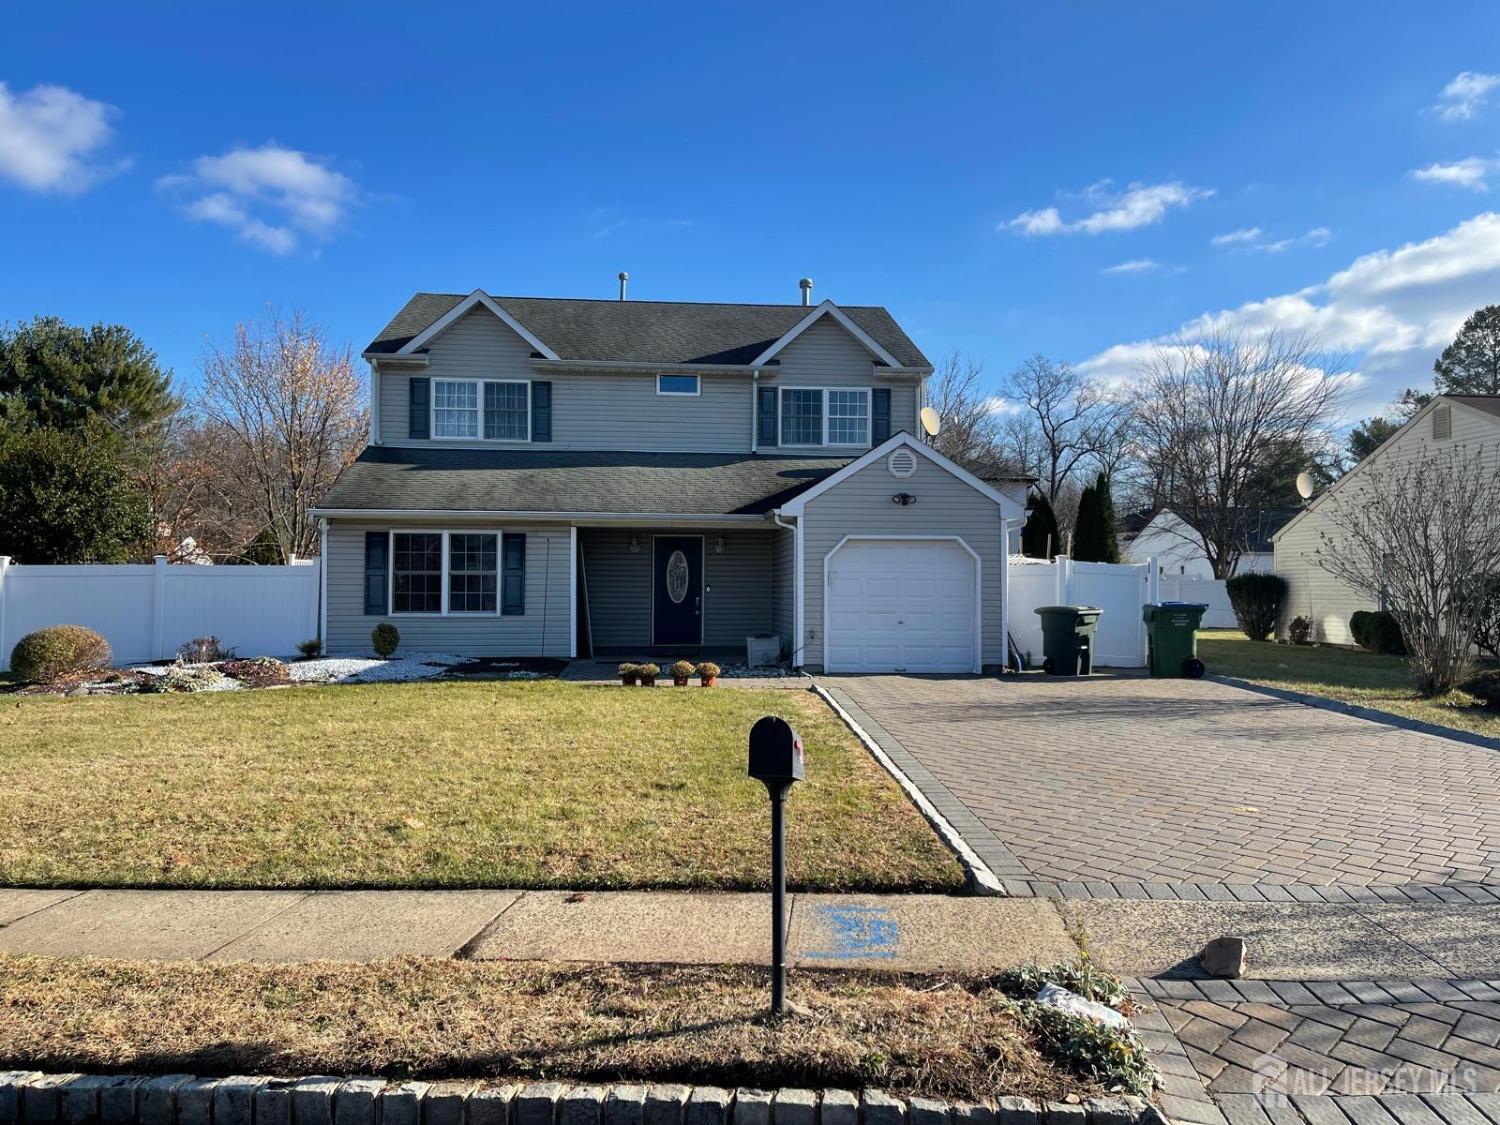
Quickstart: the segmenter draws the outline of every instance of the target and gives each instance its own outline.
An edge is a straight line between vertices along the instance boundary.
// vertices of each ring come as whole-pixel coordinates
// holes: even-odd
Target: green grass
[[[537,682],[395,684],[299,688],[191,696],[6,697],[0,706],[0,885],[236,887],[463,887],[760,888],[768,885],[768,805],[763,786],[745,777],[745,736],[756,717],[775,712],[799,727],[807,746],[807,776],[788,803],[789,873],[797,886],[835,890],[953,889],[962,884],[961,869],[910,802],[819,699],[806,692],[727,689],[634,689]]]
[[[1461,691],[1436,699],[1423,699],[1415,692],[1404,658],[1330,646],[1300,646],[1250,641],[1239,632],[1217,631],[1199,633],[1198,653],[1211,672],[1347,702],[1443,726],[1500,738],[1500,713],[1487,710]]]

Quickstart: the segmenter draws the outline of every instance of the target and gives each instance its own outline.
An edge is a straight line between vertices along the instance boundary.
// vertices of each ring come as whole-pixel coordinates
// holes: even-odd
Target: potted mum
[[[638,669],[641,686],[654,686],[660,671],[658,664],[648,662],[640,665]]]
[[[687,686],[690,678],[695,671],[695,667],[692,663],[685,660],[679,660],[671,666],[671,670],[674,686],[681,687]]]
[[[704,687],[710,687],[714,686],[721,671],[719,666],[711,662],[704,662],[697,665],[696,670],[700,680],[700,685]]]
[[[616,669],[623,686],[633,686],[638,682],[640,671],[640,666],[634,663],[620,663]]]

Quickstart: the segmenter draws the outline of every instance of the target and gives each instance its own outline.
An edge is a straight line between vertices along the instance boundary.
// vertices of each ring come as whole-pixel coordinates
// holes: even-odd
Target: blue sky
[[[384,4],[33,4],[9,8],[0,75],[0,321],[46,313],[129,324],[190,384],[203,346],[270,303],[303,310],[357,350],[416,289],[610,297],[624,268],[636,298],[795,302],[797,278],[812,275],[818,298],[888,305],[933,359],[957,347],[997,376],[1036,351],[1127,380],[1144,344],[1205,315],[1312,330],[1355,354],[1364,377],[1353,413],[1366,412],[1401,386],[1429,380],[1431,360],[1469,310],[1500,299],[1500,225],[1489,188],[1500,188],[1500,5],[1418,5],[1318,4],[817,3],[696,4],[419,6]]]

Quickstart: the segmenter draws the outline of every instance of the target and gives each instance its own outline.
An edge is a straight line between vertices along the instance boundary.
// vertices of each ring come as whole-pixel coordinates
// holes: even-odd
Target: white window
[[[530,385],[526,382],[486,382],[484,386],[484,437],[489,440],[529,441],[530,411],[529,397]]]
[[[391,609],[393,614],[438,614],[442,612],[443,537],[441,532],[394,532],[392,536],[392,590]]]
[[[497,535],[493,533],[449,533],[448,593],[448,612],[453,613],[494,613],[496,609],[498,583],[497,560]]]
[[[695,374],[672,374],[662,373],[657,376],[657,394],[667,396],[696,396],[700,394],[699,376]]]
[[[479,383],[468,381],[433,380],[433,435],[437,438],[477,438],[479,433]]]
[[[827,445],[857,445],[869,445],[870,391],[865,389],[846,390],[830,389],[827,393]]]
[[[780,391],[781,407],[781,444],[786,445],[823,445],[823,424],[822,391],[818,389],[784,388]]]

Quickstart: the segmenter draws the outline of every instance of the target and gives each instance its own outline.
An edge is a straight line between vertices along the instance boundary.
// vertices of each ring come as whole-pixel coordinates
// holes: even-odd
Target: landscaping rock
[[[1042,1125],[1042,1113],[1036,1103],[1027,1098],[1010,1096],[997,1099],[997,1116],[999,1125]]]
[[[950,1108],[948,1102],[922,1097],[913,1097],[908,1100],[908,1125],[948,1125]]]
[[[40,1072],[24,1071],[0,1072],[0,1121],[19,1121],[21,1104],[21,1090],[33,1080],[41,1077]]]
[[[736,1091],[734,1096],[733,1125],[771,1125],[771,1093],[743,1088]]]
[[[62,1120],[62,1087],[82,1076],[74,1074],[46,1074],[31,1080],[21,1089],[21,1114],[29,1122],[53,1122]]]
[[[293,1089],[291,1096],[293,1125],[332,1125],[333,1111],[333,1096],[340,1084],[340,1079],[328,1076],[312,1076],[299,1081]]]
[[[121,1075],[108,1078],[98,1091],[98,1117],[100,1122],[112,1125],[119,1123],[132,1123],[136,1121],[136,1104],[137,1092],[146,1080],[138,1076]]]
[[[266,1083],[268,1079],[251,1076],[231,1076],[219,1082],[214,1092],[213,1103],[213,1125],[253,1125],[255,1096],[260,1086]]]
[[[1241,937],[1225,936],[1210,940],[1203,948],[1199,955],[1200,967],[1210,976],[1227,979],[1237,979],[1243,976],[1247,967],[1247,952],[1245,940]]]
[[[138,1113],[140,1125],[173,1125],[175,1118],[176,1095],[178,1088],[192,1080],[192,1075],[163,1075],[150,1079],[141,1086],[138,1092]]]
[[[559,1100],[557,1114],[557,1125],[601,1125],[605,1093],[604,1088],[593,1086],[579,1086],[568,1090]]]
[[[859,1098],[848,1090],[824,1090],[821,1101],[819,1113],[819,1125],[858,1125],[859,1107]]]
[[[773,1096],[773,1115],[774,1125],[814,1125],[818,1100],[816,1094],[810,1090],[796,1089],[782,1089]]]
[[[421,1125],[423,1099],[430,1087],[429,1082],[409,1081],[394,1085],[387,1086],[380,1095],[381,1125]]]
[[[428,1125],[465,1125],[466,1102],[475,1088],[475,1083],[459,1081],[441,1081],[430,1085],[422,1100],[424,1121]],[[548,1117],[545,1125],[550,1125],[551,1106],[556,1094],[548,1102]],[[556,1084],[547,1084],[559,1090]]]
[[[958,1103],[953,1106],[952,1114],[955,1125],[997,1125],[997,1117],[993,1107],[976,1103]]]
[[[89,1075],[78,1077],[61,1089],[61,1120],[73,1123],[89,1122],[98,1118],[98,1098],[100,1088],[112,1079],[101,1075]]]
[[[646,1087],[638,1085],[620,1085],[611,1088],[606,1099],[604,1110],[604,1125],[644,1125]]]
[[[1061,1102],[1048,1102],[1045,1108],[1047,1125],[1086,1125],[1087,1119],[1087,1112],[1081,1104],[1072,1104]]]
[[[286,1078],[271,1078],[258,1089],[255,1096],[255,1120],[258,1125],[292,1125],[292,1095],[297,1080]]]
[[[706,1086],[693,1087],[687,1103],[685,1115],[685,1125],[728,1125],[730,1111],[731,1095],[729,1091],[721,1088]]]
[[[514,1125],[553,1125],[557,1101],[564,1091],[564,1087],[553,1081],[524,1085],[516,1095],[514,1102]],[[430,1116],[427,1125],[432,1125]]]
[[[385,1083],[379,1079],[367,1078],[356,1078],[343,1083],[334,1094],[333,1101],[335,1125],[375,1125],[377,1118],[377,1099]],[[214,1125],[223,1125],[216,1116]],[[241,1125],[251,1125],[248,1120]]]
[[[220,1080],[211,1078],[196,1078],[180,1086],[176,1092],[176,1125],[212,1125],[214,1097]]]
[[[1122,1098],[1116,1097],[1090,1098],[1084,1106],[1088,1116],[1089,1125],[1134,1125],[1136,1114],[1132,1107]]]
[[[509,1111],[519,1087],[512,1085],[500,1085],[480,1089],[470,1094],[467,1105],[467,1125],[508,1125]]]
[[[686,1086],[671,1084],[649,1086],[644,1104],[644,1125],[683,1125],[686,1104],[690,1091]],[[516,1125],[526,1125],[518,1120]]]
[[[904,1125],[905,1105],[901,1100],[879,1091],[864,1091],[862,1098],[862,1115],[863,1125]]]

